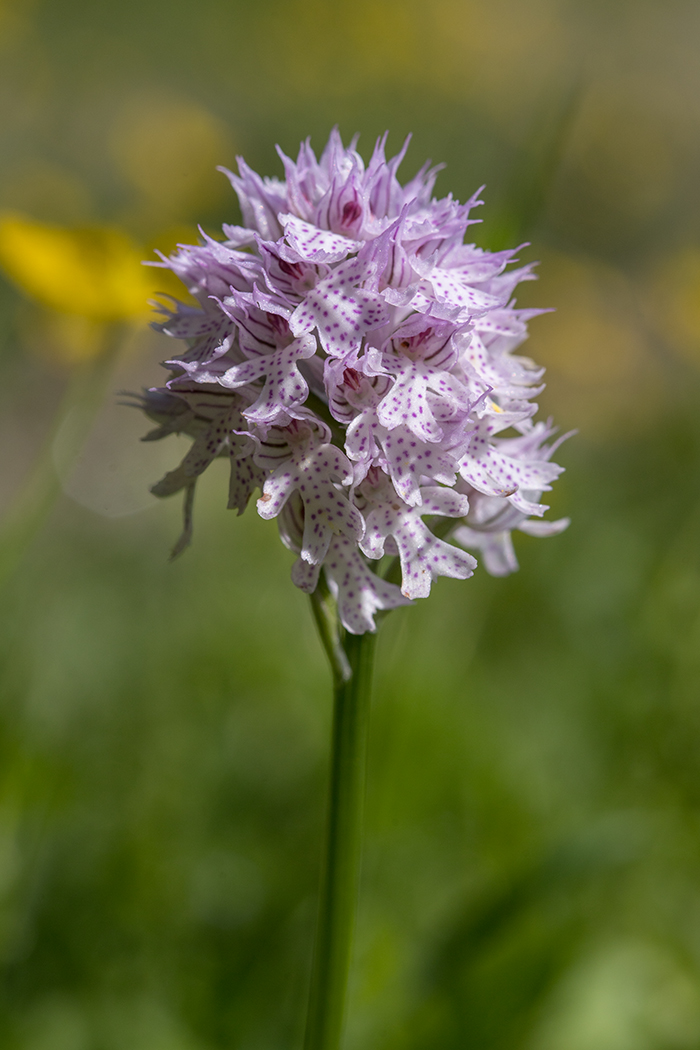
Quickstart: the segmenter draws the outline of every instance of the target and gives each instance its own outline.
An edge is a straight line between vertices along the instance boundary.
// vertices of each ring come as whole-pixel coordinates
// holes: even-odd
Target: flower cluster
[[[278,519],[282,541],[299,556],[291,571],[294,584],[311,593],[322,569],[346,630],[358,634],[375,629],[375,614],[427,595],[436,576],[468,578],[477,564],[467,549],[482,550],[487,570],[500,576],[517,568],[511,540],[513,528],[543,537],[563,530],[568,521],[543,522],[540,496],[563,469],[550,461],[552,426],[533,422],[542,370],[514,352],[527,336],[527,319],[543,311],[516,309],[512,295],[520,281],[533,279],[532,265],[508,269],[518,249],[491,253],[464,241],[479,194],[465,203],[431,197],[438,169],[425,166],[403,187],[396,174],[407,147],[387,162],[384,138],[377,143],[369,164],[334,131],[319,160],[305,142],[295,162],[280,152],[286,181],[260,177],[240,159],[238,175],[226,172],[239,198],[244,226],[223,226],[223,242],[203,234],[199,246],[183,246],[163,263],[182,280],[198,307],[174,302],[156,328],[187,343],[186,350],[166,363],[172,373],[166,387],[146,391],[141,404],[158,426],[147,439],[183,432],[195,439],[183,462],[152,488],[159,497],[185,490],[185,528],[175,552],[189,543],[194,482],[216,456],[231,459],[229,506],[242,512],[257,488],[259,516]],[[400,559],[401,588],[371,570],[370,565],[387,554]]]

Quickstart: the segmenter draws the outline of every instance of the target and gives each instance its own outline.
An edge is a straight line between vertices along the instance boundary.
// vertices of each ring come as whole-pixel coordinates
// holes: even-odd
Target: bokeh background
[[[238,217],[237,203],[216,164],[233,167],[238,153],[263,174],[280,174],[275,142],[291,154],[308,134],[319,148],[335,123],[368,156],[376,136],[389,128],[394,151],[412,130],[406,178],[429,156],[448,165],[437,186],[463,200],[486,182],[478,242],[491,249],[529,239],[521,259],[541,259],[541,281],[525,287],[519,303],[557,307],[533,323],[529,353],[549,369],[541,412],[580,432],[558,454],[568,470],[552,492],[552,515],[572,515],[572,528],[558,539],[516,541],[522,570],[509,579],[440,580],[430,600],[392,614],[381,631],[373,718],[363,887],[347,1036],[347,1050],[692,1050],[700,1046],[700,260],[700,5],[689,0],[123,0],[1,0],[0,5],[0,304],[0,500],[9,522],[34,482],[43,490],[25,538],[36,528],[58,478],[62,489],[30,544],[15,543],[0,593],[0,1043],[9,1050],[279,1050],[299,1046],[309,969],[327,764],[329,679],[304,596],[289,583],[290,559],[271,524],[225,511],[225,480],[216,463],[200,484],[193,548],[171,565],[166,555],[179,530],[180,505],[151,498],[147,486],[180,459],[179,439],[140,446],[145,421],[118,403],[117,391],[160,382],[158,362],[169,350],[134,307],[104,368],[107,323],[83,286],[87,264],[68,260],[76,244],[93,245],[96,272],[107,257],[145,257]]]

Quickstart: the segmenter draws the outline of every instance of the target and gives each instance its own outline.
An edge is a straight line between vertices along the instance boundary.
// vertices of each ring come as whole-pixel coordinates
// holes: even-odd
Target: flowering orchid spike
[[[425,166],[403,187],[396,174],[408,144],[387,162],[383,136],[368,163],[334,131],[319,160],[306,141],[295,162],[280,151],[286,179],[262,178],[240,160],[238,175],[226,172],[239,198],[244,226],[225,225],[220,242],[204,234],[198,246],[182,246],[163,263],[180,278],[197,304],[160,306],[159,331],[186,343],[167,363],[171,375],[163,388],[149,389],[139,401],[156,426],[147,441],[182,432],[194,440],[185,460],[152,488],[156,496],[185,493],[185,526],[176,554],[190,541],[195,481],[215,457],[226,456],[232,465],[228,505],[242,512],[256,490],[259,516],[277,519],[283,542],[298,555],[291,577],[300,589],[313,593],[321,579],[345,630],[357,636],[376,629],[377,614],[426,596],[438,575],[467,579],[477,565],[471,550],[483,557],[488,572],[501,576],[517,569],[512,531],[542,536],[558,534],[569,520],[541,521],[547,508],[539,499],[563,469],[552,462],[552,425],[533,422],[543,372],[515,351],[527,337],[527,320],[544,311],[518,309],[512,296],[518,283],[534,279],[532,264],[511,269],[517,249],[492,253],[464,240],[479,193],[464,204],[431,196],[438,169]],[[385,555],[395,562],[390,574],[376,572]],[[392,580],[400,562],[400,586]]]

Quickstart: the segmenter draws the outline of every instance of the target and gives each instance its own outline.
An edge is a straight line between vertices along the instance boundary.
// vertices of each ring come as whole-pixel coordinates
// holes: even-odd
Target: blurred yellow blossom
[[[658,378],[638,310],[633,287],[621,270],[590,257],[549,250],[542,252],[542,276],[537,289],[538,301],[557,304],[555,311],[542,319],[533,332],[536,356],[547,368],[547,390],[543,400],[546,410],[568,415],[574,424],[581,427],[589,437],[607,438],[623,417],[628,427],[644,422],[659,390]],[[526,290],[517,303],[520,307],[531,305]],[[620,399],[620,390],[625,390],[625,399]]]
[[[110,135],[111,153],[119,169],[141,196],[141,206],[152,223],[154,216],[166,221],[186,217],[191,210],[222,203],[230,199],[230,188],[227,182],[216,170],[218,164],[234,162],[229,131],[225,124],[203,107],[187,101],[177,101],[157,95],[142,94],[133,97],[122,106]]]
[[[16,213],[0,213],[0,266],[20,289],[43,306],[98,322],[111,322],[143,317],[149,313],[148,300],[157,287],[156,272],[142,265],[143,252],[124,232],[111,228],[67,228],[40,223]]]
[[[679,356],[697,367],[700,363],[700,249],[696,246],[688,245],[658,262],[652,275],[649,289],[650,293],[645,302],[651,321],[661,336]]]

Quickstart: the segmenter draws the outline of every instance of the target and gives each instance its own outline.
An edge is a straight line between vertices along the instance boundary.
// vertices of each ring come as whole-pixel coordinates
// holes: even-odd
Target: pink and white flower
[[[225,225],[221,242],[203,234],[199,246],[184,246],[159,264],[176,272],[198,304],[163,307],[159,330],[187,345],[166,363],[172,373],[165,387],[147,390],[140,402],[158,426],[148,439],[184,432],[195,440],[189,453],[153,490],[159,497],[186,490],[186,526],[177,550],[189,541],[193,492],[197,477],[217,455],[231,461],[230,505],[242,511],[258,488],[257,510],[263,519],[277,517],[283,541],[298,555],[291,577],[301,589],[313,592],[323,571],[345,629],[357,635],[375,629],[375,614],[427,595],[437,576],[469,578],[477,562],[464,548],[482,553],[488,571],[498,576],[517,569],[511,536],[513,529],[544,537],[561,531],[569,523],[539,521],[547,508],[539,499],[563,469],[552,462],[551,425],[533,422],[542,372],[515,352],[527,336],[527,320],[544,311],[518,309],[512,296],[519,282],[534,279],[531,265],[513,269],[517,249],[492,253],[464,241],[479,194],[464,204],[431,196],[438,169],[425,167],[404,187],[396,176],[408,144],[388,161],[383,136],[366,166],[353,142],[346,149],[336,129],[318,160],[306,141],[294,161],[281,153],[286,179],[263,179],[239,159],[239,175],[227,173],[239,198],[244,226]],[[400,559],[401,588],[372,570],[386,556]]]

